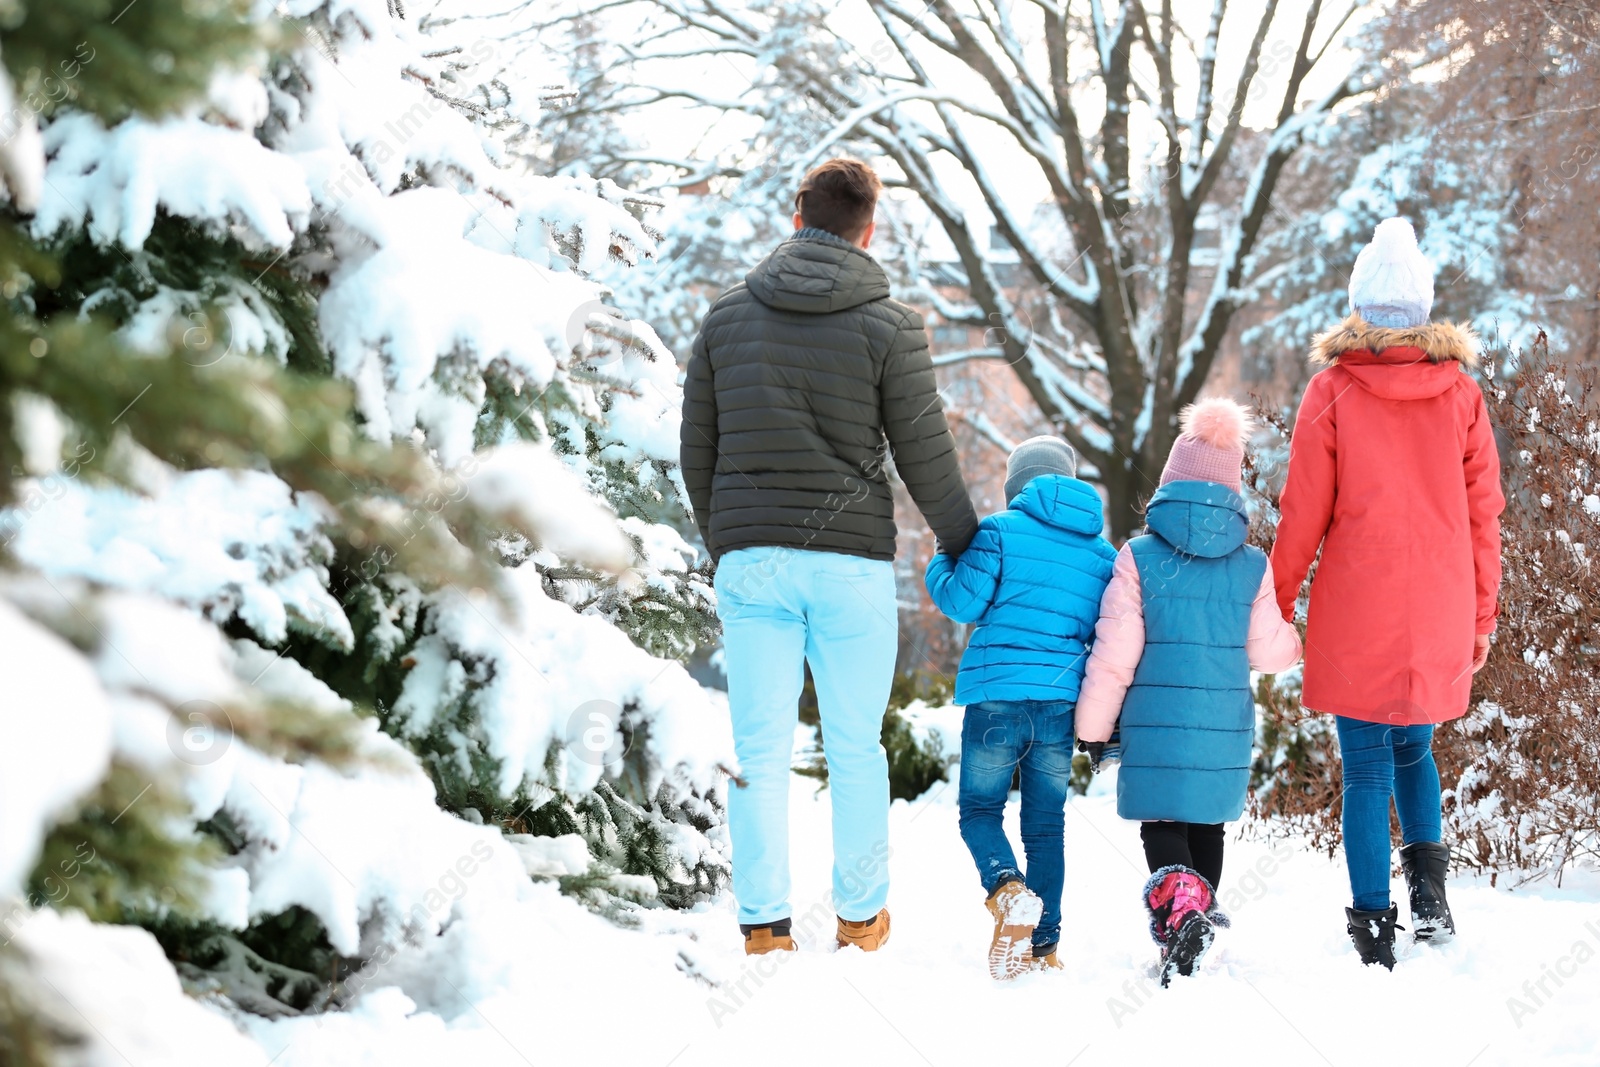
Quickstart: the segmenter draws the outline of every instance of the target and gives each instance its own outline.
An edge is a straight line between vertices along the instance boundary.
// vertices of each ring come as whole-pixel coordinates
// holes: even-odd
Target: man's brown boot
[[[796,946],[791,935],[791,928],[788,919],[781,922],[766,926],[755,926],[744,929],[745,941],[745,954],[750,955],[760,955],[775,951],[796,951]]]
[[[888,910],[884,908],[873,919],[862,921],[852,921],[838,918],[837,940],[840,947],[854,946],[868,952],[875,951],[887,943],[890,933],[890,918]]]
[[[1007,980],[1017,977],[1029,968],[1031,960],[1031,940],[1033,932],[1042,914],[1042,902],[1020,879],[1012,879],[998,886],[986,901],[986,906],[994,919],[995,925],[988,957],[990,975],[998,980]]]
[[[1031,970],[1055,970],[1064,969],[1064,965],[1060,961],[1056,950],[1052,950],[1041,956],[1031,956]]]

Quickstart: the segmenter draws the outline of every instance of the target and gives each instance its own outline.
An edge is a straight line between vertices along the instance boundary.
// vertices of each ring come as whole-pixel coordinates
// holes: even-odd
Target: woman
[[[1358,258],[1349,286],[1351,317],[1314,341],[1312,360],[1327,366],[1309,382],[1296,419],[1276,543],[1271,558],[1280,610],[1291,619],[1302,583],[1320,545],[1322,552],[1310,596],[1302,700],[1306,708],[1335,715],[1344,771],[1342,830],[1352,892],[1347,927],[1363,962],[1392,968],[1397,909],[1390,903],[1390,800],[1398,810],[1415,938],[1442,941],[1455,932],[1443,885],[1451,853],[1441,841],[1440,786],[1431,748],[1434,725],[1465,714],[1473,674],[1484,665],[1495,624],[1501,568],[1498,517],[1504,507],[1496,448],[1481,390],[1465,369],[1476,364],[1476,339],[1466,327],[1428,321],[1433,295],[1432,270],[1406,220],[1385,219]]]

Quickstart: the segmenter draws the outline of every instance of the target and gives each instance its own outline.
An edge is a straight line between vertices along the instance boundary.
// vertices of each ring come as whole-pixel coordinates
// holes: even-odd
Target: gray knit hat
[[[1007,505],[1011,503],[1031,479],[1045,474],[1063,474],[1076,477],[1077,460],[1074,450],[1060,438],[1049,436],[1036,436],[1019,443],[1010,454],[1004,488]]]

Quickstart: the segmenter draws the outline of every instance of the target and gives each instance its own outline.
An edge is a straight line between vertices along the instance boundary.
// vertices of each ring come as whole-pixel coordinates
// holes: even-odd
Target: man
[[[792,949],[787,810],[792,742],[807,661],[816,686],[833,807],[833,899],[839,943],[873,951],[888,939],[888,764],[879,740],[897,652],[893,503],[885,466],[885,442],[899,475],[947,553],[960,554],[977,526],[939,398],[920,315],[892,299],[884,270],[867,252],[880,183],[872,169],[855,159],[833,159],[807,173],[796,196],[795,233],[715,302],[695,340],[687,373],[681,437],[682,471],[702,537],[718,567],[715,582],[723,628],[731,714],[742,780],[729,793],[734,883],[747,954]]]

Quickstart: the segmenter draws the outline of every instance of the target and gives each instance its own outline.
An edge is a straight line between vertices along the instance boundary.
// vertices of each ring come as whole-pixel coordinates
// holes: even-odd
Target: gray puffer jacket
[[[882,267],[863,250],[824,231],[805,228],[786,241],[713,304],[694,342],[685,384],[681,442],[682,472],[702,537],[713,557],[747,546],[789,546],[887,560],[894,558],[896,532],[885,460],[885,439],[901,479],[947,553],[960,554],[978,526],[937,390],[921,316],[890,297]]]

